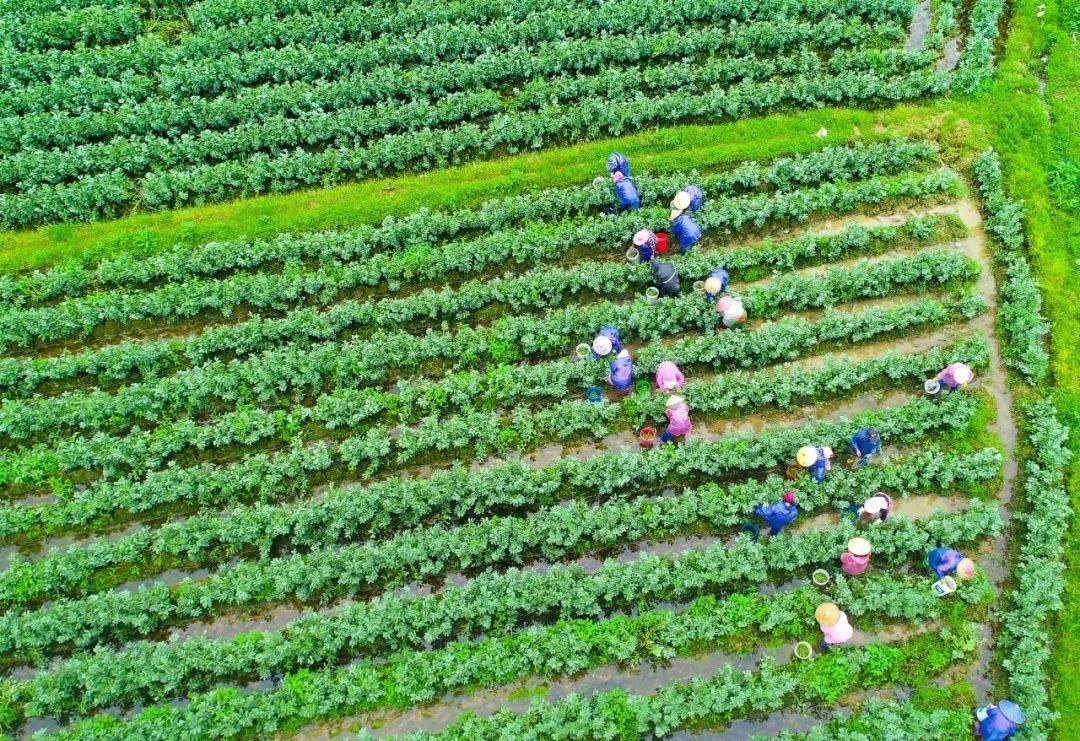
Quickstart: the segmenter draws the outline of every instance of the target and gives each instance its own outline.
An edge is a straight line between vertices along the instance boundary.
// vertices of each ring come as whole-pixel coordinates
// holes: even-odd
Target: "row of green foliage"
[[[551,511],[546,517],[496,518],[461,528],[422,528],[383,542],[359,544],[282,557],[264,563],[242,562],[225,568],[204,581],[186,581],[173,587],[160,583],[133,591],[103,593],[76,600],[62,600],[35,612],[9,611],[0,617],[0,652],[27,652],[65,644],[92,645],[106,635],[150,632],[166,623],[195,619],[228,605],[234,607],[293,598],[319,601],[374,587],[383,589],[440,574],[450,569],[472,569],[498,562],[518,563],[524,553],[546,542],[545,556],[568,555],[605,543],[605,527],[612,526],[619,534],[614,544],[642,525],[632,517],[620,526],[601,509],[582,511],[580,505],[566,505],[571,509]],[[858,414],[853,421],[817,423],[808,427],[770,429],[755,437],[740,435],[725,438],[703,465],[718,473],[775,467],[808,439],[838,447],[856,428],[873,424],[887,439],[899,441],[966,424],[978,406],[977,399],[964,395],[942,405],[919,399],[899,407]],[[563,536],[549,539],[546,532],[570,528]],[[582,529],[587,520],[596,523],[589,531]]]
[[[472,239],[485,233],[499,233],[513,225],[522,225],[518,238],[527,238],[541,225],[534,223],[583,216],[613,202],[610,185],[602,183],[550,189],[490,200],[478,206],[450,212],[421,210],[403,217],[387,217],[377,226],[360,225],[348,231],[282,235],[262,241],[239,240],[173,248],[138,260],[108,257],[93,265],[74,263],[25,275],[0,275],[0,302],[5,306],[20,306],[61,298],[69,298],[116,287],[137,287],[161,281],[175,282],[198,276],[211,276],[235,270],[248,270],[269,264],[296,266],[314,260],[329,264],[369,262],[385,252],[406,254],[387,258],[411,257],[408,263],[381,266],[382,280],[391,282],[428,276],[426,265],[439,259],[436,251],[415,252],[464,235],[477,250],[487,245]],[[827,181],[848,181],[915,168],[937,153],[931,142],[896,139],[881,143],[828,147],[809,153],[777,158],[764,164],[744,162],[734,168],[707,177],[708,199],[712,201],[749,191],[790,190]],[[698,173],[655,175],[637,172],[633,178],[645,206],[662,202],[688,182],[706,182]],[[463,271],[463,267],[440,267],[432,278]],[[439,251],[453,249],[453,244],[439,246]],[[624,224],[623,215],[612,219]],[[637,227],[626,222],[628,231]]]
[[[67,300],[53,306],[11,309],[0,315],[0,349],[80,336],[86,337],[102,324],[111,323],[123,332],[124,325],[144,320],[159,319],[181,320],[211,310],[229,315],[238,307],[281,311],[300,303],[327,304],[351,291],[380,280],[378,263],[371,267],[362,262],[357,265],[333,265],[307,270],[298,265],[280,272],[239,273],[223,278],[196,278],[145,291],[116,290]],[[948,170],[928,174],[868,180],[847,187],[829,184],[787,195],[763,195],[721,200],[705,209],[701,226],[706,229],[733,223],[740,214],[744,221],[794,219],[825,210],[848,210],[855,204],[874,204],[887,198],[918,197],[957,190],[959,183]],[[563,237],[560,231],[577,232],[567,246],[579,247],[603,241],[609,251],[625,244],[634,226],[664,224],[664,209],[658,206],[617,221],[602,219],[573,226],[568,230],[537,229],[536,239]],[[437,306],[424,306],[455,291],[429,289],[404,299],[385,298],[378,305],[358,304],[358,308],[385,312],[385,317],[359,315],[354,320],[355,326],[383,327],[395,319],[395,306],[415,304],[414,315],[439,319],[447,309]],[[491,260],[490,247],[469,256],[477,270],[496,266],[505,261],[507,234],[492,236],[503,243],[497,249],[499,261]],[[536,255],[535,261],[558,259],[564,250],[553,251],[549,242],[544,253]],[[483,283],[461,286],[475,291],[483,289]],[[413,317],[403,313],[401,321],[412,321]],[[521,246],[520,254],[527,254],[528,245]],[[704,178],[706,188],[712,178]],[[644,281],[647,270],[639,274]],[[446,316],[457,318],[451,310]]]
[[[813,607],[822,597],[812,588],[805,587],[773,597],[738,596],[722,601],[708,595],[694,600],[685,612],[649,611],[632,617],[618,615],[604,619],[563,619],[551,626],[537,626],[503,636],[453,642],[434,650],[407,650],[394,653],[385,661],[370,659],[351,662],[347,667],[312,671],[305,669],[281,677],[275,689],[246,695],[233,688],[192,695],[181,717],[161,717],[166,706],[152,707],[133,717],[124,731],[145,735],[160,722],[181,723],[198,737],[230,737],[242,729],[235,726],[244,716],[261,718],[254,730],[260,735],[269,734],[295,715],[298,688],[317,693],[322,685],[337,686],[348,683],[354,688],[345,706],[327,697],[304,720],[383,707],[406,708],[463,687],[502,685],[533,674],[552,676],[572,674],[615,661],[631,665],[646,660],[658,661],[722,647],[741,652],[757,644],[762,631],[779,638],[800,638],[811,634]],[[864,617],[879,624],[882,619],[931,620],[942,613],[942,604],[931,595],[926,577],[910,579],[871,578],[857,583],[839,582],[833,592],[856,619]],[[73,726],[71,732],[100,731],[103,719]],[[69,711],[76,706],[70,698],[58,708]],[[890,534],[875,535],[875,539],[888,543]],[[108,694],[96,703],[97,707],[110,701]],[[127,705],[136,698],[125,697],[120,701]],[[970,590],[969,600],[982,596]],[[899,553],[915,544],[905,542]]]
[[[762,661],[758,673],[737,671],[729,665],[711,677],[666,685],[653,695],[631,695],[620,689],[584,696],[574,693],[553,704],[538,699],[521,715],[503,709],[488,717],[479,717],[468,714],[438,733],[416,732],[404,737],[412,741],[433,738],[466,741],[494,741],[507,738],[615,738],[622,740],[663,738],[681,729],[718,726],[749,713],[771,713],[799,703],[832,704],[842,695],[887,684],[916,685],[927,684],[956,661],[972,658],[980,642],[978,625],[962,622],[956,626],[890,644],[874,643],[844,651],[836,651],[809,661],[776,667],[770,658]],[[365,729],[360,737],[368,741],[373,737]],[[113,724],[106,721],[99,726],[103,731]],[[304,717],[302,709],[295,707],[296,716]]]
[[[418,378],[397,393],[370,389],[343,389],[320,397],[312,406],[300,404],[288,410],[242,409],[222,415],[207,423],[189,419],[117,436],[98,433],[89,438],[63,437],[0,457],[3,481],[25,485],[40,485],[59,472],[86,471],[108,478],[140,476],[185,456],[278,440],[287,442],[308,424],[357,435],[357,428],[387,431],[392,426],[455,424],[449,410],[473,416],[500,409],[514,409],[513,416],[500,416],[496,431],[467,433],[458,443],[461,448],[471,443],[480,456],[493,450],[500,455],[541,442],[576,436],[582,424],[588,424],[590,434],[663,421],[663,397],[633,396],[615,410],[605,408],[589,418],[581,413],[581,403],[564,400],[589,384],[603,384],[607,368],[606,361],[556,361],[528,366],[500,366],[486,373],[459,374],[432,382]],[[772,373],[732,371],[709,379],[691,380],[682,392],[693,411],[715,419],[766,407],[786,408],[885,383],[910,382],[929,376],[957,359],[982,368],[989,358],[989,344],[980,337],[966,335],[952,344],[920,353],[892,353],[859,361],[829,357],[815,368],[789,367]],[[647,345],[636,352],[634,372],[648,384],[657,365],[667,359],[666,346]],[[413,454],[422,451],[421,438],[410,438],[408,429],[401,429],[398,462],[412,446]],[[684,370],[702,366],[686,355],[679,359]],[[536,413],[536,404],[552,405]]]
[[[1024,250],[1023,207],[1006,194],[1003,184],[1000,163],[993,148],[981,153],[974,163],[974,172],[983,200],[986,212],[986,228],[994,238],[991,244],[994,259],[1004,270],[1004,281],[999,289],[1001,300],[997,313],[999,330],[1005,335],[1003,354],[1008,365],[1020,373],[1030,383],[1038,383],[1046,379],[1049,367],[1049,358],[1042,339],[1050,329],[1041,314],[1042,301],[1039,289]]]

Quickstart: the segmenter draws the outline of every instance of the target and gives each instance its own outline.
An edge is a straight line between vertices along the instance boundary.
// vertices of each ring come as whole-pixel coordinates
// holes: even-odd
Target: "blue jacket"
[[[820,483],[824,481],[828,467],[828,460],[823,449],[819,448],[817,450],[818,454],[817,459],[814,464],[806,468],[807,472],[814,478],[815,482]]]
[[[715,301],[727,288],[729,284],[729,273],[721,267],[715,269],[711,272],[709,277],[717,277],[721,282],[721,288],[719,293],[715,294],[706,293],[708,300]]]
[[[622,348],[621,340],[617,328],[612,326],[605,326],[600,329],[598,335],[607,337],[610,341],[612,346],[612,351],[615,353],[621,352]]]
[[[612,385],[616,390],[623,391],[629,390],[633,381],[633,364],[631,358],[625,357],[623,358],[618,358],[611,363],[609,379]]]
[[[1018,726],[1011,721],[996,707],[990,707],[987,712],[987,717],[978,723],[978,733],[982,741],[1003,741],[1016,733]]]
[[[702,232],[700,228],[689,214],[688,212],[683,212],[671,223],[671,232],[678,236],[680,240],[680,251],[684,254],[701,238]]]
[[[615,193],[621,207],[636,210],[640,208],[640,199],[633,183],[630,179],[626,178],[614,184]]]
[[[798,508],[795,504],[790,504],[780,501],[769,505],[757,505],[753,512],[770,526],[770,535],[778,535],[783,528],[795,519],[799,513]]]
[[[928,565],[939,579],[954,572],[962,559],[963,561],[963,554],[951,548],[940,547],[930,551],[928,555]]]
[[[850,439],[851,448],[853,453],[860,456],[872,455],[880,452],[881,444],[880,437],[876,442],[872,442],[869,437],[870,428],[864,428],[857,431]]]
[[[609,173],[620,172],[629,179],[630,176],[630,166],[628,160],[624,156],[616,152],[610,155],[606,162],[606,166]]]

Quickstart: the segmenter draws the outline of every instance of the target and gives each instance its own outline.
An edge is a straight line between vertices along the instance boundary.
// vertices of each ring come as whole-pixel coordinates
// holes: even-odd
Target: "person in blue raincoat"
[[[857,456],[859,460],[865,462],[871,457],[879,453],[881,448],[881,442],[879,433],[873,428],[863,428],[858,430],[850,439],[850,446],[853,453]]]
[[[613,174],[617,172],[621,173],[625,178],[631,178],[630,166],[626,157],[617,152],[613,152],[607,159],[606,166],[609,173]]]
[[[615,194],[619,204],[618,211],[630,211],[639,209],[641,205],[639,196],[632,180],[617,170],[611,175],[613,183]]]
[[[599,331],[597,337],[605,337],[610,341],[612,352],[617,354],[622,351],[623,347],[621,341],[618,329],[613,326],[604,326]]]
[[[723,292],[727,290],[730,278],[728,273],[723,267],[718,267],[711,272],[709,276],[705,281],[704,289],[707,300],[711,302],[716,301]]]
[[[691,209],[696,210],[694,206],[696,194],[698,206],[700,206],[700,191],[692,186],[688,186],[676,194],[671,204],[669,219],[672,223],[670,228],[672,233],[679,237],[681,254],[685,254],[702,236],[702,230],[690,214]],[[696,193],[692,192],[691,187]]]
[[[1022,709],[1015,703],[1009,700],[1003,700],[996,705],[991,705],[977,709],[976,714],[977,721],[975,731],[976,737],[984,741],[1003,741],[1015,735],[1022,724],[1026,721],[1026,717]]]
[[[782,500],[768,505],[757,505],[754,510],[755,514],[766,522],[770,527],[770,535],[777,535],[791,522],[798,516],[799,511],[795,501],[795,496],[793,492],[789,491],[784,493]]]
[[[608,381],[615,390],[625,394],[630,391],[633,381],[633,364],[629,351],[623,350],[618,356],[610,365],[610,369]]]
[[[930,550],[927,561],[930,568],[939,579],[954,573],[965,579],[970,578],[974,571],[974,562],[965,558],[963,554],[951,548],[945,547],[941,547]]]

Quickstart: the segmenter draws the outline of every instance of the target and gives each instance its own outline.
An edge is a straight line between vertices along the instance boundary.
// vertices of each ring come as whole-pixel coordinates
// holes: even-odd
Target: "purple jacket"
[[[765,521],[771,528],[770,535],[778,535],[783,528],[795,519],[799,512],[797,505],[787,503],[782,500],[769,505],[759,505],[755,507],[754,513]]]
[[[978,723],[978,733],[982,741],[1003,741],[1016,733],[1018,726],[1011,721],[996,707],[991,706],[987,712],[987,717]]]
[[[961,553],[953,549],[941,547],[931,550],[928,555],[928,565],[939,579],[954,572],[960,562],[965,557]]]
[[[614,388],[620,391],[626,391],[630,389],[633,381],[633,364],[631,358],[627,357],[622,357],[613,361],[610,366],[609,381]]]
[[[640,198],[632,181],[628,178],[624,178],[614,184],[615,193],[621,207],[636,210],[640,208]]]

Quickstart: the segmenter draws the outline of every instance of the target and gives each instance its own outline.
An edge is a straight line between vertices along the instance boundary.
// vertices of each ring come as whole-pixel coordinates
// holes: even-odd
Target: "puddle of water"
[[[894,499],[891,516],[903,515],[911,520],[925,519],[938,512],[951,513],[958,512],[968,507],[968,499],[961,496],[943,496],[931,494]],[[833,528],[840,522],[840,512],[826,512],[807,519],[800,518],[788,528],[794,535],[815,531],[820,531]],[[873,524],[866,527],[872,528]]]
[[[904,48],[905,52],[918,52],[924,49],[926,40],[931,24],[931,5],[930,0],[921,0],[915,9]]]
[[[947,40],[944,46],[942,59],[938,61],[937,70],[943,72],[951,72],[956,68],[960,55],[960,38],[953,37]]]

